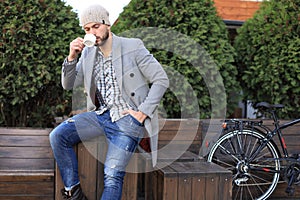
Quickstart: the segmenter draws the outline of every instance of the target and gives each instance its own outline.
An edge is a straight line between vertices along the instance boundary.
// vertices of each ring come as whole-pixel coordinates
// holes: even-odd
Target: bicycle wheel
[[[262,132],[245,129],[241,131],[237,130],[230,131],[220,138],[212,148],[208,156],[208,162],[213,162],[231,171],[233,175],[232,180],[232,199],[246,200],[255,199],[263,200],[269,197],[277,185],[280,175],[280,166],[279,155],[276,147],[273,142],[269,141],[264,146],[261,141],[265,138]]]

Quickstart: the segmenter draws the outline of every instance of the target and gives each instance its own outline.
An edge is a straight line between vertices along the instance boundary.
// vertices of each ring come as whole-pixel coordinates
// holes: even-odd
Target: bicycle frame
[[[282,130],[298,123],[300,123],[300,118],[298,119],[293,120],[283,124],[280,124],[280,122],[278,118],[275,110],[270,110],[269,112],[272,116],[273,122],[275,127],[273,130],[264,125],[262,120],[258,121],[259,120],[244,120],[240,119],[226,120],[228,122],[233,122],[235,127],[235,129],[237,129],[241,132],[244,127],[251,127],[253,130],[255,126],[256,127],[263,129],[263,132],[267,132],[266,137],[262,142],[262,143],[256,151],[257,153],[261,152],[259,151],[264,148],[268,141],[269,141],[276,135],[277,135],[279,140],[282,152],[282,154],[281,158],[289,158],[288,148],[284,139],[284,134],[280,131]],[[249,160],[253,159],[256,157],[256,153],[254,153]]]
[[[293,120],[288,122],[281,125],[280,124],[276,114],[276,112],[275,110],[271,110],[270,112],[272,116],[274,123],[275,128],[267,134],[266,138],[271,138],[277,134],[280,142],[283,155],[283,157],[288,158],[289,156],[287,149],[288,151],[288,149],[284,139],[283,133],[280,131],[286,128],[294,125],[298,123],[300,123],[300,118],[298,119]]]
[[[222,135],[212,147],[206,159],[210,162],[214,162],[233,172],[233,186],[236,199],[251,198],[266,199],[271,195],[279,181],[281,175],[287,183],[286,193],[292,195],[294,192],[293,184],[300,184],[300,154],[288,152],[288,148],[284,138],[284,132],[283,130],[296,124],[300,123],[300,118],[281,124],[280,123],[275,110],[284,106],[279,104],[272,105],[262,102],[257,108],[270,114],[273,122],[273,127],[263,123],[263,120],[258,119],[254,120],[246,119],[227,119],[224,121]],[[275,135],[279,136],[275,141]]]

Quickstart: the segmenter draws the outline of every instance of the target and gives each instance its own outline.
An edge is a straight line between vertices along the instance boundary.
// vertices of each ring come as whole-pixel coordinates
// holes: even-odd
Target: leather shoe
[[[63,199],[68,200],[88,200],[87,198],[82,191],[81,186],[80,188],[80,184],[73,187],[71,191],[67,191],[64,189],[61,190],[62,195]]]

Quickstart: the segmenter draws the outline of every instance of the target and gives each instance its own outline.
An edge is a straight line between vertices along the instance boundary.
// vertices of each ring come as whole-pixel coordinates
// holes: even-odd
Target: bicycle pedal
[[[299,158],[300,157],[300,153],[294,153],[293,152],[292,157],[297,158]]]
[[[246,182],[250,179],[248,177],[244,177],[242,178],[238,178],[234,180],[235,184],[239,186],[240,185],[244,182]]]
[[[287,187],[285,191],[288,195],[289,196],[293,196],[295,191],[295,188],[291,187]]]
[[[297,152],[293,152],[290,157],[291,158],[298,159],[296,160],[300,161],[300,151],[299,153]]]

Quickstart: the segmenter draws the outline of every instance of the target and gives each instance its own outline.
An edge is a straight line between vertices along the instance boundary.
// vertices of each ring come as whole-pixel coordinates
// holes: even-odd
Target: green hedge
[[[176,118],[193,116],[199,107],[199,117],[203,118],[216,117],[221,116],[222,112],[218,113],[218,109],[222,110],[225,106],[228,109],[227,114],[231,114],[239,99],[239,95],[240,87],[237,81],[237,68],[233,65],[234,61],[235,51],[229,41],[226,27],[222,20],[217,16],[215,7],[211,0],[150,0],[146,1],[136,0],[131,0],[128,6],[126,6],[120,16],[118,21],[112,28],[114,33],[128,36],[141,37],[147,47],[162,64],[166,67],[172,86],[165,95],[162,103],[168,117]],[[199,51],[199,46],[195,44],[200,44],[203,51]],[[220,84],[224,84],[225,90],[220,87]],[[213,108],[216,104],[218,108]],[[196,102],[192,101],[196,98]]]
[[[53,126],[53,122],[54,116],[70,111],[70,94],[66,93],[62,90],[60,79],[61,69],[61,65],[69,50],[68,46],[71,39],[83,34],[83,31],[80,29],[78,20],[74,12],[60,0],[29,0],[25,1],[17,0],[2,0],[0,6],[0,22],[2,30],[0,42],[1,50],[0,65],[0,126]]]
[[[285,104],[286,108],[280,114],[280,118],[299,118],[300,106],[300,16],[300,0],[271,0],[262,3],[261,7],[252,19],[246,21],[242,27],[238,31],[238,35],[235,41],[235,47],[238,53],[236,58],[239,63],[239,69],[240,79],[246,99],[252,100],[253,102],[266,101],[272,103],[278,103]]]
[[[149,36],[143,39],[150,50],[166,69],[176,90],[169,89],[163,100],[162,105],[165,110],[167,117],[181,117],[183,111],[181,107],[180,96],[189,99],[197,98],[197,103],[185,101],[187,117],[195,112],[194,107],[199,105],[201,118],[207,118],[211,116],[219,116],[220,113],[212,113],[212,106],[220,102],[220,108],[226,106],[228,115],[232,113],[237,104],[242,85],[245,98],[254,101],[268,101],[272,103],[280,103],[288,105],[281,114],[281,118],[292,118],[299,117],[300,105],[300,77],[299,0],[273,0],[263,3],[260,10],[238,30],[238,35],[233,48],[230,44],[227,31],[225,25],[217,15],[212,0],[191,1],[183,0],[150,0],[146,1],[132,0],[121,15],[118,21],[111,29],[117,34],[137,36]],[[76,14],[60,0],[39,0],[17,1],[3,0],[0,5],[2,30],[0,44],[1,48],[0,85],[0,126],[39,126],[48,127],[53,126],[53,117],[68,114],[71,110],[71,93],[63,91],[60,83],[61,65],[63,60],[68,53],[68,46],[71,39],[84,34],[80,27]],[[205,51],[199,55],[196,44],[200,44]],[[157,46],[157,40],[168,45]],[[224,83],[225,90],[217,86]],[[211,91],[216,94],[216,98],[212,98]],[[177,48],[165,50],[172,45]],[[149,31],[158,35],[148,35]],[[234,61],[238,62],[238,72]],[[183,52],[189,56],[179,54]],[[227,105],[223,104],[225,98]]]

